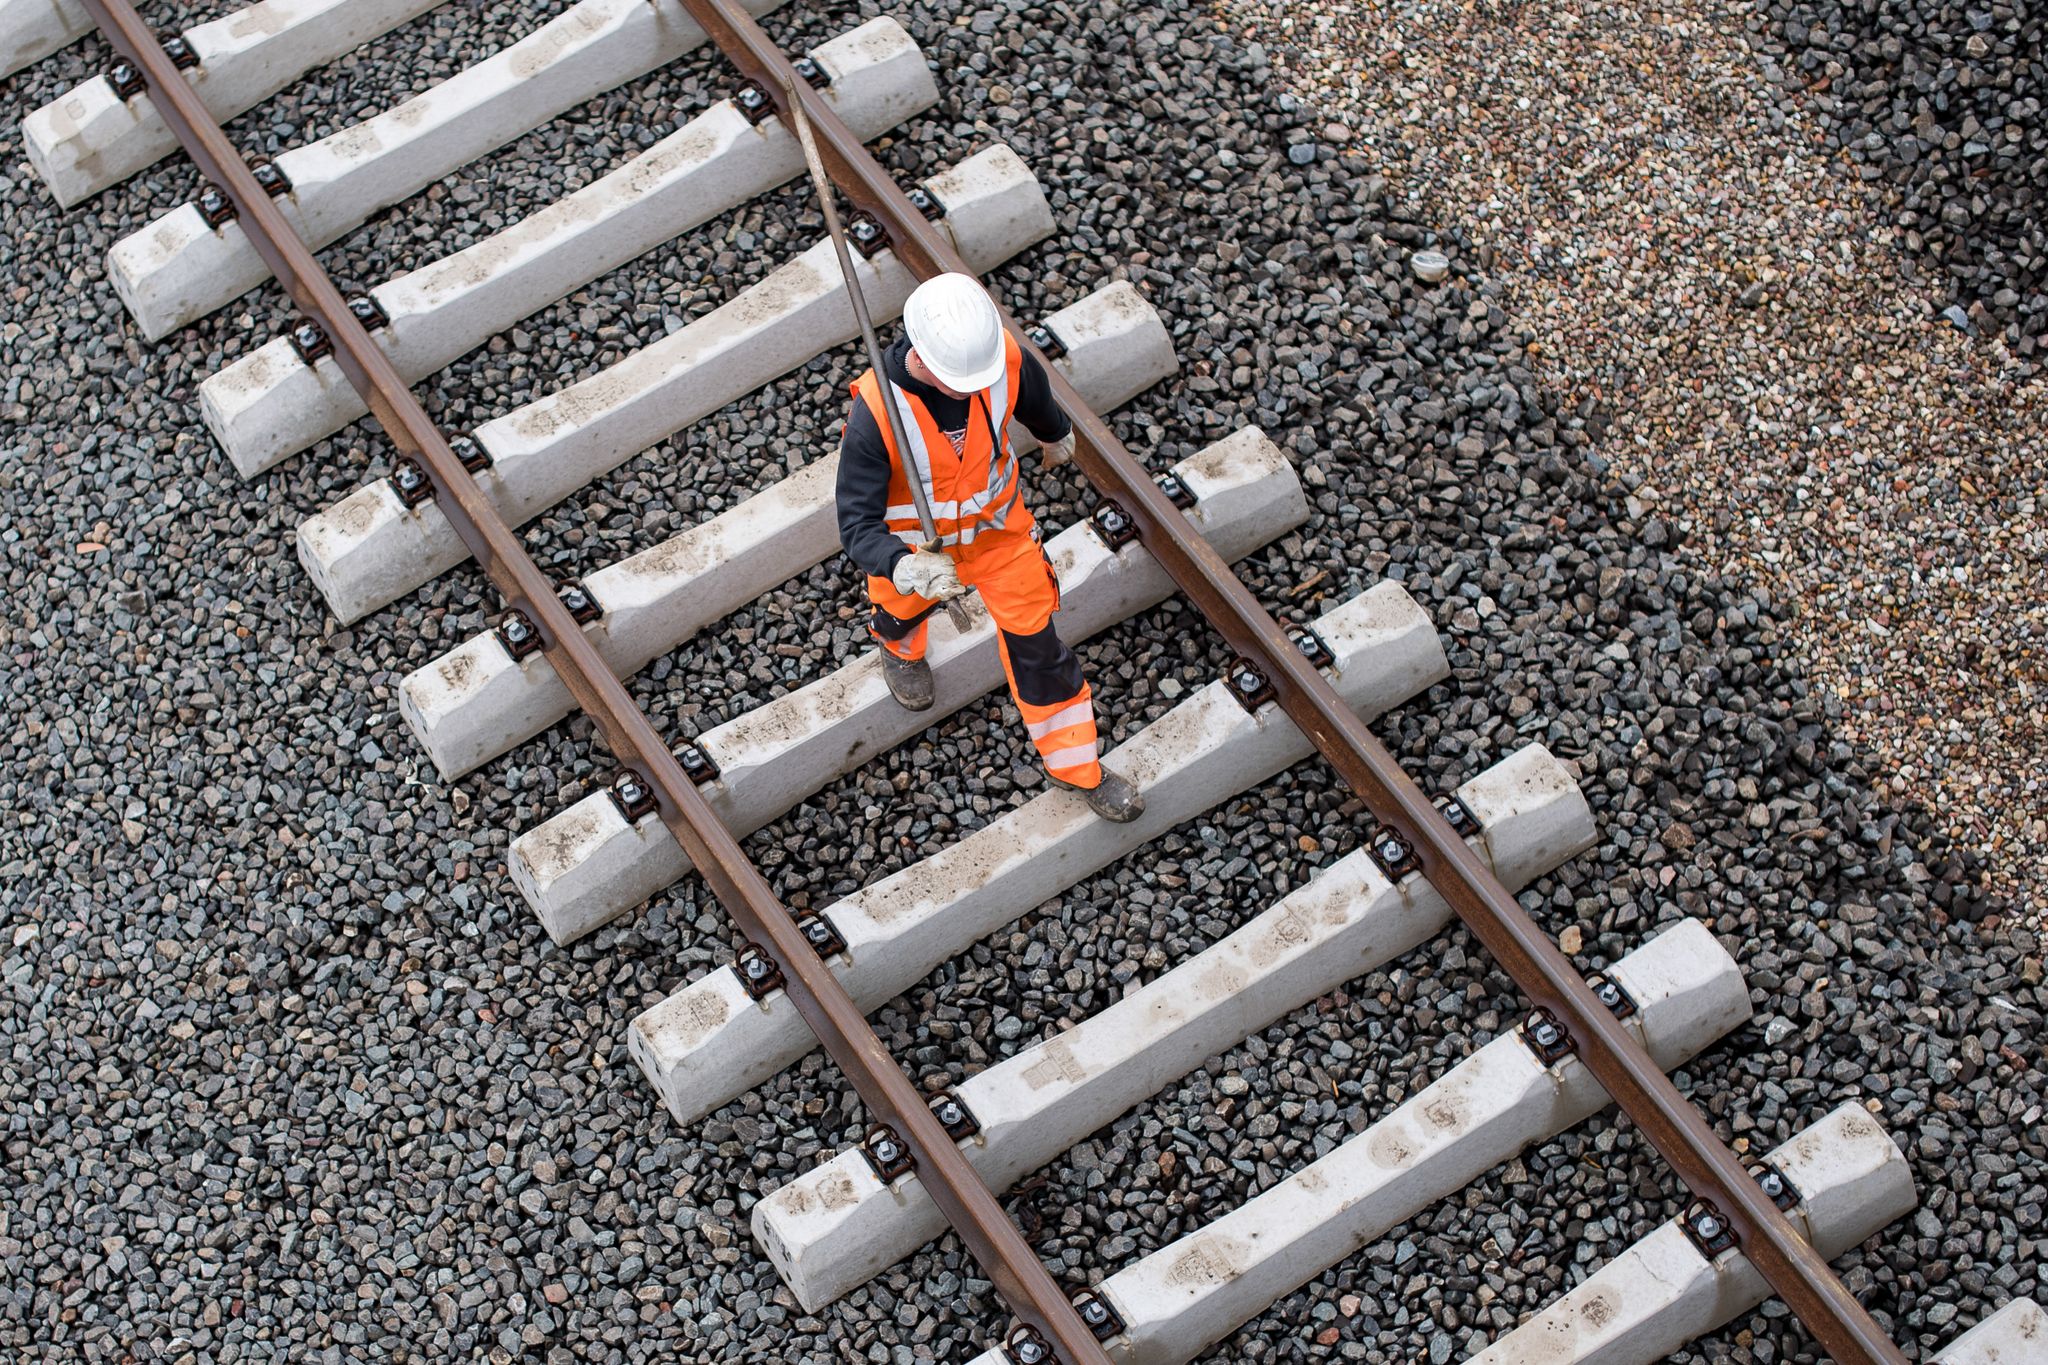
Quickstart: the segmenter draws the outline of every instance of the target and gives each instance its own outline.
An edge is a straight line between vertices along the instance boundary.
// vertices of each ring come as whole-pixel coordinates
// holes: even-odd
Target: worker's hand
[[[963,595],[965,590],[950,555],[935,551],[914,551],[898,560],[892,572],[892,581],[898,591],[935,601],[945,601]]]
[[[1041,453],[1041,461],[1046,468],[1056,468],[1064,466],[1071,462],[1075,449],[1075,437],[1071,429],[1068,434],[1044,446]]]

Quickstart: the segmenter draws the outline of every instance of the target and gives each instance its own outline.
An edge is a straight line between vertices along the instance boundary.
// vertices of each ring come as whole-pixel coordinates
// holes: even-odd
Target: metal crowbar
[[[926,551],[940,551],[940,538],[926,491],[925,476],[908,439],[894,386],[886,372],[883,355],[834,203],[833,188],[821,161],[805,107],[794,82],[785,74],[782,84],[808,167],[880,390],[894,446],[904,464],[910,491],[926,543],[921,548]],[[957,633],[965,634],[974,624],[963,594],[946,600],[943,604]]]

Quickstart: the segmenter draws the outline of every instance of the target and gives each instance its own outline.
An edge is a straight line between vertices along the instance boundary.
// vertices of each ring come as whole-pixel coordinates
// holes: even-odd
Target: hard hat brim
[[[999,342],[991,362],[973,371],[962,373],[953,372],[936,364],[920,348],[919,357],[926,368],[946,386],[962,393],[969,394],[990,388],[1003,374],[1005,369],[1004,349]]]

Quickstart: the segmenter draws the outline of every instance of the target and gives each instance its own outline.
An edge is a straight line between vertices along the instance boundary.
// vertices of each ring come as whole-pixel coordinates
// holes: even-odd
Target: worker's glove
[[[1071,429],[1069,433],[1043,447],[1041,457],[1044,467],[1057,468],[1071,463],[1075,450],[1075,437]]]
[[[966,590],[949,555],[933,551],[915,551],[899,559],[892,570],[892,582],[899,592],[935,601],[945,601],[963,594]]]

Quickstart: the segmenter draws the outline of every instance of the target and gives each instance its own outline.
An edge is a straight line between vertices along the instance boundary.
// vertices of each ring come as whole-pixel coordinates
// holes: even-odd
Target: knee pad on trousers
[[[1076,697],[1085,685],[1085,678],[1077,656],[1059,639],[1051,624],[1039,631],[1025,636],[1000,631],[1018,698],[1025,703],[1037,706],[1060,705]]]
[[[939,608],[935,604],[907,619],[897,617],[878,606],[871,606],[870,628],[878,638],[888,641],[901,641],[910,635]]]

